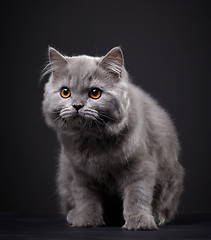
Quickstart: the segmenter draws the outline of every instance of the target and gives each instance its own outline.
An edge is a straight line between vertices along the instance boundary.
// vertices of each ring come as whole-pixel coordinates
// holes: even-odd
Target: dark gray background
[[[1,188],[0,210],[11,211],[35,212],[42,211],[58,211],[54,180],[57,166],[57,158],[59,146],[54,132],[45,125],[41,112],[41,106],[43,83],[39,84],[40,73],[47,59],[47,52],[48,44],[69,55],[79,54],[102,55],[116,45],[121,45],[125,56],[126,67],[133,78],[134,82],[152,94],[170,113],[177,127],[182,147],[181,161],[186,170],[185,189],[181,202],[180,211],[211,211],[211,156],[210,125],[211,121],[210,106],[210,69],[211,65],[210,10],[209,1],[92,1],[40,1],[4,1],[1,10],[1,37],[3,42],[1,46],[1,134],[2,138],[1,145],[0,190]]]

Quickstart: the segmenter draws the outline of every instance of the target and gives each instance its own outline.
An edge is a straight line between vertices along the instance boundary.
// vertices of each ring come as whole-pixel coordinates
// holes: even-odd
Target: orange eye
[[[97,99],[101,97],[102,91],[100,89],[96,88],[92,88],[89,92],[88,94],[90,98],[95,99]]]
[[[61,87],[60,93],[61,97],[66,98],[70,97],[71,93],[69,89],[67,87],[63,87],[62,89]]]

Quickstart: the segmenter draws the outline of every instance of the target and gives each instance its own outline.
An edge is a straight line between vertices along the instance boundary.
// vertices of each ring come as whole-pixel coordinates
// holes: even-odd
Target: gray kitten
[[[126,71],[122,51],[118,46],[114,48],[102,57],[91,57],[86,55],[70,57],[64,56],[49,46],[49,58],[50,62],[44,71],[44,75],[50,73],[50,77],[45,86],[43,105],[43,111],[47,124],[55,130],[61,145],[61,150],[59,158],[59,167],[57,179],[62,208],[67,215],[67,221],[73,226],[81,227],[88,226],[103,226],[104,224],[101,194],[105,185],[107,190],[120,196],[123,202],[123,214],[125,222],[123,228],[138,230],[151,230],[171,220],[176,211],[183,186],[183,179],[184,171],[178,160],[180,148],[175,128],[170,118],[163,108],[161,108],[155,100],[140,88],[132,84]]]

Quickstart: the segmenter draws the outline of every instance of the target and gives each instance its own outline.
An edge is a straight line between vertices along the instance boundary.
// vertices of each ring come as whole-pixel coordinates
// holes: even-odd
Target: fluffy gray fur
[[[62,209],[67,215],[67,220],[71,225],[80,227],[89,226],[100,226],[104,225],[101,195],[102,186],[106,186],[108,190],[120,196],[123,202],[123,214],[125,221],[123,228],[137,230],[151,230],[171,220],[177,209],[180,196],[183,189],[183,179],[184,171],[178,160],[180,148],[174,125],[166,112],[153,98],[140,88],[132,84],[125,69],[122,51],[119,47],[114,48],[103,57],[92,57],[84,55],[71,57],[64,56],[49,46],[49,63],[43,75],[51,73],[49,79],[45,86],[43,105],[43,111],[47,124],[56,131],[61,147],[57,180]],[[97,99],[90,98],[89,91],[94,88],[101,89],[101,96]],[[66,87],[72,92],[68,98],[63,98],[60,93],[62,87]]]

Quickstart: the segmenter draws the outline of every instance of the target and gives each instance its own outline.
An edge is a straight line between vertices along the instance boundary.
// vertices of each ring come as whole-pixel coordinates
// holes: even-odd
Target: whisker
[[[93,120],[96,119],[96,116],[92,115],[94,114],[87,113],[83,115],[86,116],[87,118],[87,116],[91,119]]]
[[[61,116],[60,115],[53,119],[54,122],[59,121],[57,120],[61,119]]]
[[[103,125],[105,125],[109,128],[111,127],[101,118],[98,119],[101,120],[97,122],[100,124]],[[100,122],[100,121],[101,121],[102,122]]]
[[[84,131],[86,129],[88,120],[86,119],[85,118],[85,122],[83,126],[79,132],[80,133]]]
[[[86,112],[92,112],[98,114],[98,111],[93,109],[89,109],[91,108],[83,110]]]
[[[116,119],[109,117],[111,116],[106,115],[101,112],[100,111],[99,116],[101,116],[108,119],[112,121],[115,121]]]
[[[66,107],[60,110],[62,111],[60,112],[71,111],[71,108],[67,107]]]
[[[60,110],[55,110],[51,112],[54,113],[59,114],[60,112]]]
[[[73,116],[73,111],[71,109],[67,108],[63,109],[60,111],[60,116],[63,118],[69,118],[69,117]]]
[[[68,119],[65,119],[64,123],[65,121],[65,127],[67,128],[68,127],[68,123],[69,123]]]
[[[97,127],[98,127],[101,137],[102,142],[104,142],[104,136],[100,127],[98,124],[99,123],[97,119],[94,119],[94,123],[95,122]]]

